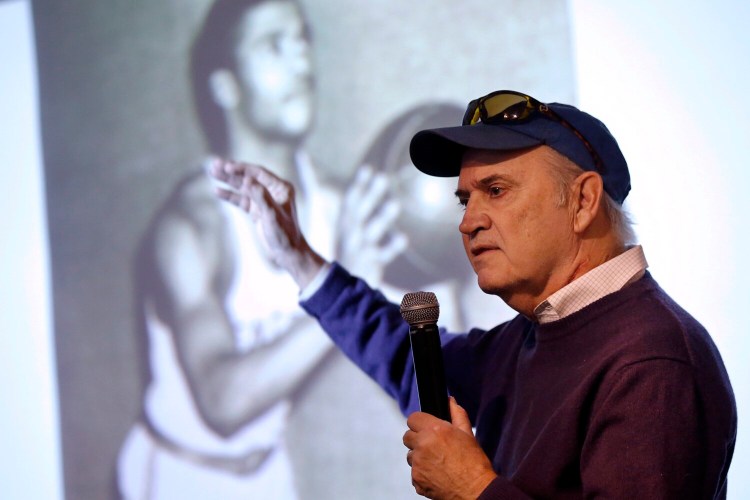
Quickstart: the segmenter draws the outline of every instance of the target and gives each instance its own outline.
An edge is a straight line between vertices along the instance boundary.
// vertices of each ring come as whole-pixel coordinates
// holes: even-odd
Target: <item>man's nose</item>
[[[459,231],[467,236],[472,237],[479,231],[489,228],[490,224],[490,220],[485,211],[479,202],[470,200],[467,203],[461,223],[459,225]]]
[[[299,74],[307,75],[312,73],[312,60],[310,43],[305,40],[301,39],[290,41],[286,49],[290,66]]]

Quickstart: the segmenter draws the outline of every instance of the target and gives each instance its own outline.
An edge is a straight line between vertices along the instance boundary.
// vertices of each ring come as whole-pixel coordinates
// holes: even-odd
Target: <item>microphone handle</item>
[[[440,338],[436,323],[423,325],[411,326],[409,333],[421,411],[425,412],[449,422],[451,421]]]

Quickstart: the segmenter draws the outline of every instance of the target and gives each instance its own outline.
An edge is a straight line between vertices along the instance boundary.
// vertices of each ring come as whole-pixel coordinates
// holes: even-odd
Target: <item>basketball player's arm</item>
[[[183,215],[166,220],[155,240],[155,264],[166,294],[163,318],[171,327],[180,361],[199,411],[206,424],[222,436],[228,436],[255,418],[281,399],[289,397],[331,348],[331,343],[310,318],[303,317],[287,331],[274,340],[242,353],[236,347],[233,326],[224,307],[226,290],[220,275],[227,272],[226,266],[232,264],[230,251],[224,245],[219,231],[195,223]]]

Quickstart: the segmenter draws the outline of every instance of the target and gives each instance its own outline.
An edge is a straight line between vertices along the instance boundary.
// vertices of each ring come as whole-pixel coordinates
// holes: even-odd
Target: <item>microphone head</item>
[[[416,326],[426,324],[437,323],[439,315],[439,304],[435,294],[431,292],[420,291],[405,294],[401,302],[400,311],[403,318],[410,326]]]

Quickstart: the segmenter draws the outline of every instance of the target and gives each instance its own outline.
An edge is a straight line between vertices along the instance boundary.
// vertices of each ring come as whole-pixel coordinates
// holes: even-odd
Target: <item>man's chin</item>
[[[513,281],[513,278],[506,273],[498,271],[498,267],[494,266],[492,269],[474,268],[477,275],[477,283],[480,289],[485,293],[502,297],[506,295],[516,288],[517,283]]]
[[[298,147],[303,143],[310,130],[310,123],[306,121],[287,121],[271,130],[267,130],[263,131],[263,137],[270,142],[277,142],[286,143]]]
[[[283,118],[284,128],[291,133],[297,132],[303,134],[309,130],[313,121],[313,114],[312,104],[308,99],[302,98],[297,98],[286,103],[283,112]]]
[[[500,285],[502,284],[496,282],[496,280],[484,280],[480,277],[478,277],[478,285],[481,290],[486,294],[502,296],[503,291],[507,288]]]

